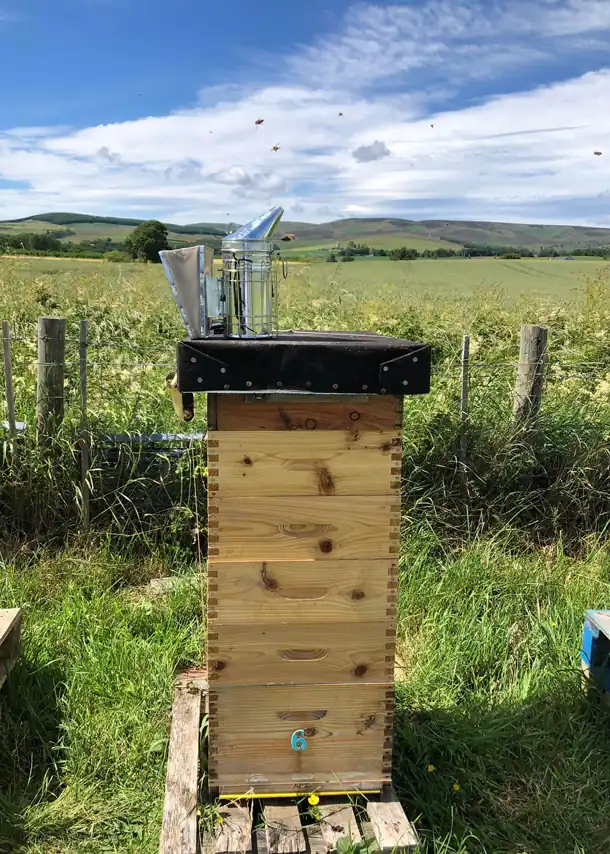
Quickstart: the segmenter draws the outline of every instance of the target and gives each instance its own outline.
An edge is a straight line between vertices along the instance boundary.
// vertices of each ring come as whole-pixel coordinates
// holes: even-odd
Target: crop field
[[[431,239],[409,233],[398,233],[394,235],[382,234],[372,234],[365,238],[358,238],[358,242],[377,248],[389,249],[405,247],[415,249],[422,253],[425,249],[433,250],[443,247],[456,251],[462,248],[460,244],[436,239]],[[310,254],[317,257],[323,257],[338,246],[347,247],[348,240],[300,240],[297,235],[296,241],[287,245],[282,245],[281,254],[287,258],[296,255]]]
[[[524,299],[556,299],[562,303],[579,300],[584,292],[584,281],[610,266],[609,262],[597,259],[583,259],[573,260],[476,258],[422,259],[396,262],[381,258],[372,258],[343,264],[310,264],[306,276],[322,288],[328,281],[335,281],[349,289],[356,287],[375,289],[381,281],[385,288],[395,288],[404,300],[432,300],[437,299],[461,301],[479,294],[485,294],[507,307],[517,309]]]
[[[432,394],[404,401],[403,510],[398,611],[397,710],[394,753],[394,784],[422,839],[425,854],[598,854],[609,850],[610,732],[606,711],[581,688],[578,653],[584,608],[610,607],[610,548],[605,535],[610,519],[610,265],[600,261],[459,259],[401,262],[374,259],[346,264],[292,264],[282,290],[280,313],[283,328],[368,329],[433,345]],[[152,854],[158,850],[173,676],[178,669],[203,662],[204,622],[199,586],[184,583],[166,594],[154,593],[147,582],[167,574],[198,579],[194,541],[206,525],[200,514],[205,495],[205,452],[199,443],[172,468],[130,469],[130,481],[102,492],[104,467],[116,474],[125,460],[102,455],[102,435],[112,432],[205,431],[203,400],[191,425],[177,423],[164,383],[183,329],[160,266],[31,259],[0,260],[0,318],[11,322],[17,416],[27,427],[15,457],[5,441],[0,496],[0,606],[24,609],[24,655],[0,693],[0,851],[21,854]],[[36,317],[51,314],[67,318],[66,417],[60,438],[61,462],[51,462],[33,440],[36,364]],[[541,323],[549,328],[549,362],[538,430],[526,436],[512,429],[511,408],[521,323]],[[96,438],[93,502],[102,507],[87,537],[78,532],[78,327],[84,317],[89,323],[89,419]],[[466,481],[460,478],[460,350],[463,333],[472,336]],[[214,821],[212,810],[202,803],[201,815]]]

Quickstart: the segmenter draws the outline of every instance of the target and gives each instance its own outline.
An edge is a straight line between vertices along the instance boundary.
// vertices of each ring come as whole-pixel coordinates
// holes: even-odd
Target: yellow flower
[[[454,783],[452,788],[453,788],[454,791],[457,792],[460,790],[460,787],[458,783]]]
[[[434,772],[436,770],[436,766],[432,765],[434,764],[429,764],[427,767],[427,771],[430,773]]]
[[[222,817],[218,817],[216,824],[220,825],[224,823],[224,819]]]
[[[308,798],[308,802],[311,806],[315,806],[319,804],[319,796],[315,794],[311,794]]]

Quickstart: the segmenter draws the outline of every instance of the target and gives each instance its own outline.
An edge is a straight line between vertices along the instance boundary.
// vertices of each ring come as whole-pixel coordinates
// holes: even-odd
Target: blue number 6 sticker
[[[303,751],[307,748],[307,743],[304,730],[300,729],[293,732],[291,739],[291,746],[293,750],[298,751]]]

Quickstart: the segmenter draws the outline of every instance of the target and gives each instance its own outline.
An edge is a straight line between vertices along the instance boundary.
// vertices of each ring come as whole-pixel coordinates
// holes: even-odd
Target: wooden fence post
[[[544,373],[547,351],[547,328],[535,325],[522,325],[521,329],[519,362],[515,390],[513,412],[514,423],[518,425],[531,420],[536,416],[540,408],[542,397]]]
[[[3,350],[5,377],[5,385],[7,405],[7,412],[10,437],[14,440],[16,436],[16,426],[15,403],[13,388],[12,363],[10,340],[10,329],[8,321],[4,320],[2,324]]]
[[[81,409],[80,432],[81,467],[81,487],[82,505],[83,527],[84,531],[88,530],[90,518],[90,493],[89,486],[90,446],[87,411],[87,320],[81,320],[80,325],[79,351],[80,371]]]
[[[41,317],[38,321],[38,365],[36,419],[38,441],[48,442],[53,436],[63,419],[64,413],[65,336],[66,320],[62,318]]]
[[[460,410],[460,475],[463,485],[465,485],[467,468],[466,464],[467,454],[467,425],[469,413],[469,403],[468,399],[469,389],[469,365],[470,343],[470,336],[466,334],[463,338],[461,369],[461,387]]]

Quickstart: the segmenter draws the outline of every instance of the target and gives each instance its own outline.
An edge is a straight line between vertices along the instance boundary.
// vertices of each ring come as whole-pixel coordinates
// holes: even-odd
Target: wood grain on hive
[[[269,395],[260,400],[246,395],[208,395],[208,630],[210,785],[222,794],[378,790],[390,779],[398,551],[399,543],[402,398]],[[308,744],[304,752],[291,749],[291,735],[303,729]]]
[[[0,688],[4,683],[8,675],[18,658],[21,652],[20,632],[21,630],[21,610],[18,608],[0,609]]]

